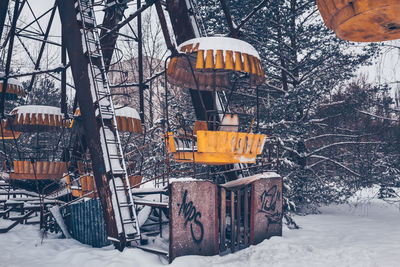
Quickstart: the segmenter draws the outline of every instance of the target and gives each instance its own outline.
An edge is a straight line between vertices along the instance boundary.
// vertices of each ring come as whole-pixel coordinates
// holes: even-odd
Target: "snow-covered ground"
[[[283,237],[274,237],[257,245],[223,257],[217,256],[208,257],[194,256],[187,256],[175,259],[171,266],[189,267],[220,266],[234,267],[239,266],[298,266],[336,266],[374,266],[395,267],[400,266],[400,212],[399,205],[390,205],[380,200],[365,198],[365,191],[361,199],[355,199],[351,205],[332,206],[321,208],[321,215],[295,216],[296,221],[302,228],[298,230],[291,230],[284,228]],[[165,266],[158,256],[136,249],[126,249],[121,253],[111,247],[97,249],[81,244],[74,240],[59,239],[54,235],[50,234],[41,242],[38,226],[24,225],[19,225],[8,233],[0,235],[0,266],[53,266],[91,266],[98,267],[105,266],[109,267],[116,266]],[[371,191],[366,193],[375,194]]]

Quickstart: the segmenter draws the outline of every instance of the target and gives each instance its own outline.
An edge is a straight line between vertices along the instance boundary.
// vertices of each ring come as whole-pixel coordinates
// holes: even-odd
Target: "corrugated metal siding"
[[[74,204],[70,206],[70,228],[71,236],[82,243],[90,245],[94,247],[101,247],[106,246],[112,243],[108,240],[107,241],[107,236],[105,224],[103,218],[100,202],[98,199],[94,199]]]

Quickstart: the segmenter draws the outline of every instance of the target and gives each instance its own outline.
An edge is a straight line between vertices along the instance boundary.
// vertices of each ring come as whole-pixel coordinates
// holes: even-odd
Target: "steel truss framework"
[[[2,53],[0,67],[3,72],[3,90],[0,96],[0,111],[3,119],[5,107],[5,93],[8,79],[20,77],[29,78],[27,92],[31,91],[38,76],[44,74],[60,82],[61,86],[60,102],[62,111],[67,119],[71,113],[67,107],[67,87],[75,89],[74,112],[79,104],[82,117],[86,141],[91,157],[94,177],[103,209],[108,234],[118,248],[123,249],[129,239],[128,235],[122,235],[119,224],[123,223],[120,208],[116,209],[112,199],[115,192],[110,187],[110,180],[115,184],[114,177],[123,178],[124,175],[108,170],[107,166],[112,166],[109,152],[108,159],[102,156],[109,150],[105,128],[112,130],[118,144],[118,132],[110,125],[114,115],[107,117],[105,111],[100,111],[105,97],[112,108],[112,94],[106,91],[103,97],[97,98],[93,91],[97,77],[93,70],[99,71],[102,78],[101,83],[107,83],[107,88],[137,87],[139,92],[140,107],[140,118],[144,124],[144,92],[148,83],[160,76],[163,72],[157,73],[151,77],[144,77],[143,61],[142,13],[154,4],[163,33],[166,46],[174,56],[177,52],[168,32],[168,24],[164,14],[166,9],[169,16],[177,45],[193,38],[203,36],[193,11],[195,4],[192,0],[167,1],[151,0],[142,1],[108,0],[99,1],[71,0],[57,0],[49,3],[48,7],[43,13],[34,11],[34,0],[2,0],[0,4],[0,32]],[[107,77],[116,48],[117,41],[120,36],[138,43],[138,83],[125,82],[117,85],[109,84]],[[217,97],[212,93],[190,89],[190,93],[197,118],[205,121],[204,115],[215,111]],[[229,35],[236,38],[240,35],[240,30],[268,1],[263,0],[235,26],[225,0],[220,0],[230,31]],[[16,42],[19,42],[33,66],[31,71],[12,72],[12,63]],[[46,51],[50,47],[59,51],[60,56],[60,65],[44,68],[43,64]],[[81,32],[86,30],[88,35],[99,31],[98,39],[92,42],[99,42],[100,51],[90,51],[90,39]],[[34,56],[25,44],[28,40],[39,43],[39,52]],[[103,20],[100,25],[88,22],[91,18],[95,21],[97,12],[103,12]],[[59,17],[62,34],[55,37],[52,33]],[[123,13],[131,5],[136,5],[134,12],[128,16]],[[72,73],[73,83],[68,82],[68,72]],[[28,14],[33,18],[27,22],[23,15]],[[130,29],[129,34],[122,33],[120,29]],[[230,174],[229,167],[223,173]],[[136,21],[136,30],[131,24]],[[121,152],[117,157],[124,157]],[[82,44],[86,39],[86,47]],[[122,170],[126,169],[122,162]],[[164,97],[168,98],[168,91]]]

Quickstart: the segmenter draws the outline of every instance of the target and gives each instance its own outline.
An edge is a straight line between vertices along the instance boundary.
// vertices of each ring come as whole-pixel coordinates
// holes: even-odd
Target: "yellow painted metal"
[[[244,70],[241,57],[241,53],[239,52],[235,52],[235,71],[242,71]]]
[[[261,154],[266,140],[266,136],[262,134],[216,131],[205,131],[197,130],[197,136],[193,136],[193,140],[191,140],[187,137],[183,137],[175,136],[171,133],[168,134],[168,138],[166,140],[169,152],[173,154],[174,160],[181,162],[192,162],[209,165],[219,165],[239,163],[255,163],[257,155]],[[189,143],[194,140],[196,148],[192,148],[192,142],[189,146],[184,147],[184,143]]]
[[[400,38],[400,0],[316,0],[321,15],[327,27],[334,31],[338,37],[345,40],[361,42],[376,42],[392,40]]]
[[[242,57],[243,55],[243,71],[247,73],[251,72],[250,71],[250,68],[249,59],[247,54],[243,54]]]
[[[67,186],[71,191],[72,196],[77,197],[81,197],[84,195],[89,198],[97,198],[98,196],[97,190],[95,185],[94,178],[92,175],[84,175],[80,177],[80,186],[72,186],[71,183],[69,175],[68,175],[66,181],[67,179]],[[139,188],[140,186],[139,184],[142,182],[143,176],[129,176],[130,185],[135,188]]]
[[[69,164],[69,162],[61,162],[39,161],[35,161],[32,165],[31,161],[14,161],[13,164],[14,168],[14,172],[10,173],[10,179],[23,180],[36,180],[34,179],[43,180],[56,180],[61,179],[66,172]]]
[[[89,175],[84,175],[80,177],[80,186],[76,186],[71,185],[71,183],[69,175],[68,175],[66,181],[67,179],[67,186],[71,191],[72,196],[77,197],[81,197],[85,195],[85,197],[92,198],[96,198],[98,197],[97,190],[95,186],[94,180],[93,176]]]
[[[5,124],[7,123],[4,121],[5,120],[1,121],[2,127],[2,133],[0,129],[0,140],[5,140],[18,139],[21,134],[21,132],[14,132],[10,130],[6,129]]]
[[[143,134],[143,130],[142,125],[140,119],[134,118],[133,117],[121,116],[116,115],[117,128],[119,132],[125,132]],[[75,117],[81,116],[80,110],[78,108],[75,112],[74,116],[77,116]],[[72,128],[75,121],[76,120],[72,119],[70,124],[69,125],[70,128]]]
[[[225,65],[224,67],[224,62],[223,51],[221,50],[217,50],[216,56],[215,69],[224,69]]]
[[[200,50],[202,51],[198,51],[196,65],[196,69],[203,69],[204,67],[204,50]],[[172,64],[174,64],[175,67],[176,65],[176,61],[179,59],[177,58],[176,57],[171,59],[169,66]],[[170,67],[168,67],[167,72],[168,75],[173,74],[175,70],[170,69]]]
[[[255,59],[253,56],[249,56],[251,65],[251,73],[255,75],[257,74],[257,69]]]
[[[225,69],[230,70],[234,70],[233,52],[234,51],[227,50],[226,52],[226,56],[225,56],[226,58]]]
[[[129,117],[121,116],[116,116],[117,125],[118,131],[123,132],[136,133],[143,134],[143,131],[141,121],[138,119]]]
[[[205,67],[207,69],[213,69],[214,67],[214,59],[213,50],[207,50],[206,54]]]

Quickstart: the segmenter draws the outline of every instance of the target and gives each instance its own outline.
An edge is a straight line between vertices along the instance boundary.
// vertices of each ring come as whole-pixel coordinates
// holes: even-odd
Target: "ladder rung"
[[[120,144],[115,140],[106,140],[106,143],[109,144]]]
[[[114,112],[110,111],[101,111],[100,109],[100,113],[103,115],[109,115],[113,116],[114,114]]]
[[[97,52],[93,52],[89,51],[89,53],[88,53],[90,57],[96,58],[101,57],[101,54]]]
[[[168,203],[164,202],[158,202],[146,200],[138,199],[136,199],[134,200],[135,204],[140,205],[150,206],[155,207],[164,208],[168,208]]]
[[[117,159],[121,160],[123,158],[121,157],[109,157],[109,159],[116,160]]]
[[[111,95],[111,94],[107,92],[102,91],[98,91],[98,94],[100,98],[106,98],[106,99],[112,96]]]
[[[127,219],[128,220],[123,220],[123,224],[131,224],[129,223],[134,224],[137,222],[135,220]]]
[[[119,207],[122,208],[127,207],[131,207],[134,205],[131,203],[127,203],[129,204],[120,204]]]
[[[122,155],[116,154],[111,154],[113,155],[109,155],[109,158],[122,158]]]
[[[107,107],[109,107],[110,108],[106,108],[103,104],[101,107],[100,105],[100,111],[106,112],[110,112],[114,113],[112,109],[111,110],[111,105]]]
[[[108,113],[106,112],[112,112],[113,114],[113,110],[110,108],[111,109],[104,108],[100,108],[100,111],[103,113],[104,112]]]
[[[103,104],[101,104],[99,105],[100,109],[100,110],[108,112],[109,111],[113,111],[111,107],[111,103],[110,103],[107,105],[106,105],[103,103],[101,102],[105,102],[103,101],[101,101],[99,102]]]
[[[98,90],[97,94],[105,96],[104,95],[112,96],[111,95],[109,92],[99,91]]]
[[[87,42],[94,44],[96,44],[97,46],[98,42],[96,39],[91,38],[87,38]]]
[[[122,170],[113,170],[112,173],[115,174],[125,174],[125,171],[121,169]]]
[[[124,186],[116,186],[116,191],[128,191],[128,188]]]

